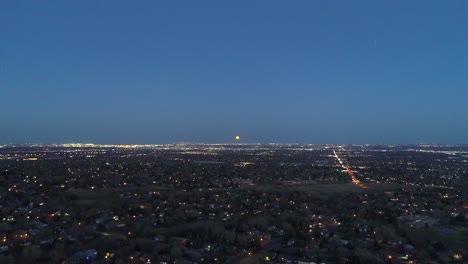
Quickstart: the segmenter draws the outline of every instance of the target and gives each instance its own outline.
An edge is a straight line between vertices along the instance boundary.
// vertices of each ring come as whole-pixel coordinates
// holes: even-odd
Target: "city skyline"
[[[388,2],[363,1],[358,3],[338,2],[334,3],[301,1],[285,4],[279,1],[222,3],[218,1],[173,3],[140,3],[80,1],[76,3],[17,1],[0,3],[0,22],[4,25],[0,47],[0,143],[48,143],[89,142],[107,144],[161,144],[177,142],[235,142],[234,136],[239,135],[244,143],[379,144],[468,144],[468,81],[466,71],[468,67],[467,2],[398,1]]]

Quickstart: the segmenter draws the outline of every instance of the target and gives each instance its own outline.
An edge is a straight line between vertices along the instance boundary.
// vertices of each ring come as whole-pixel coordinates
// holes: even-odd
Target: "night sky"
[[[248,0],[244,1],[81,1],[1,1],[0,9],[0,143],[61,143],[65,142],[122,143],[234,142],[234,135],[241,135],[241,142],[340,143],[468,143],[468,0],[441,1],[305,1]]]

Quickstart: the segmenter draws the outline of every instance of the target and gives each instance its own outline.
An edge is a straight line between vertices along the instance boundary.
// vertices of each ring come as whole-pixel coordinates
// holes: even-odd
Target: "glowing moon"
[[[236,141],[237,140],[240,140],[240,136],[235,136]]]

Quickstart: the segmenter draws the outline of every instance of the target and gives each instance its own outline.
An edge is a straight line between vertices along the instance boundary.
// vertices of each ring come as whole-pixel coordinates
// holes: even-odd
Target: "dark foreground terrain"
[[[181,144],[150,146],[115,146],[70,144],[66,145],[3,145],[0,149],[0,263],[313,263],[467,263],[468,256],[468,147],[423,145],[395,146],[361,145],[357,146],[253,144]]]

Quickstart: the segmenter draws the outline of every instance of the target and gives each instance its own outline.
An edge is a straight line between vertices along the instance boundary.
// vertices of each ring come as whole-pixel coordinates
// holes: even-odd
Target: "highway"
[[[364,189],[367,189],[368,187],[368,186],[358,180],[354,173],[341,159],[338,155],[335,150],[333,150],[334,156],[338,161],[343,169],[346,170],[347,174],[350,176],[352,183]]]

